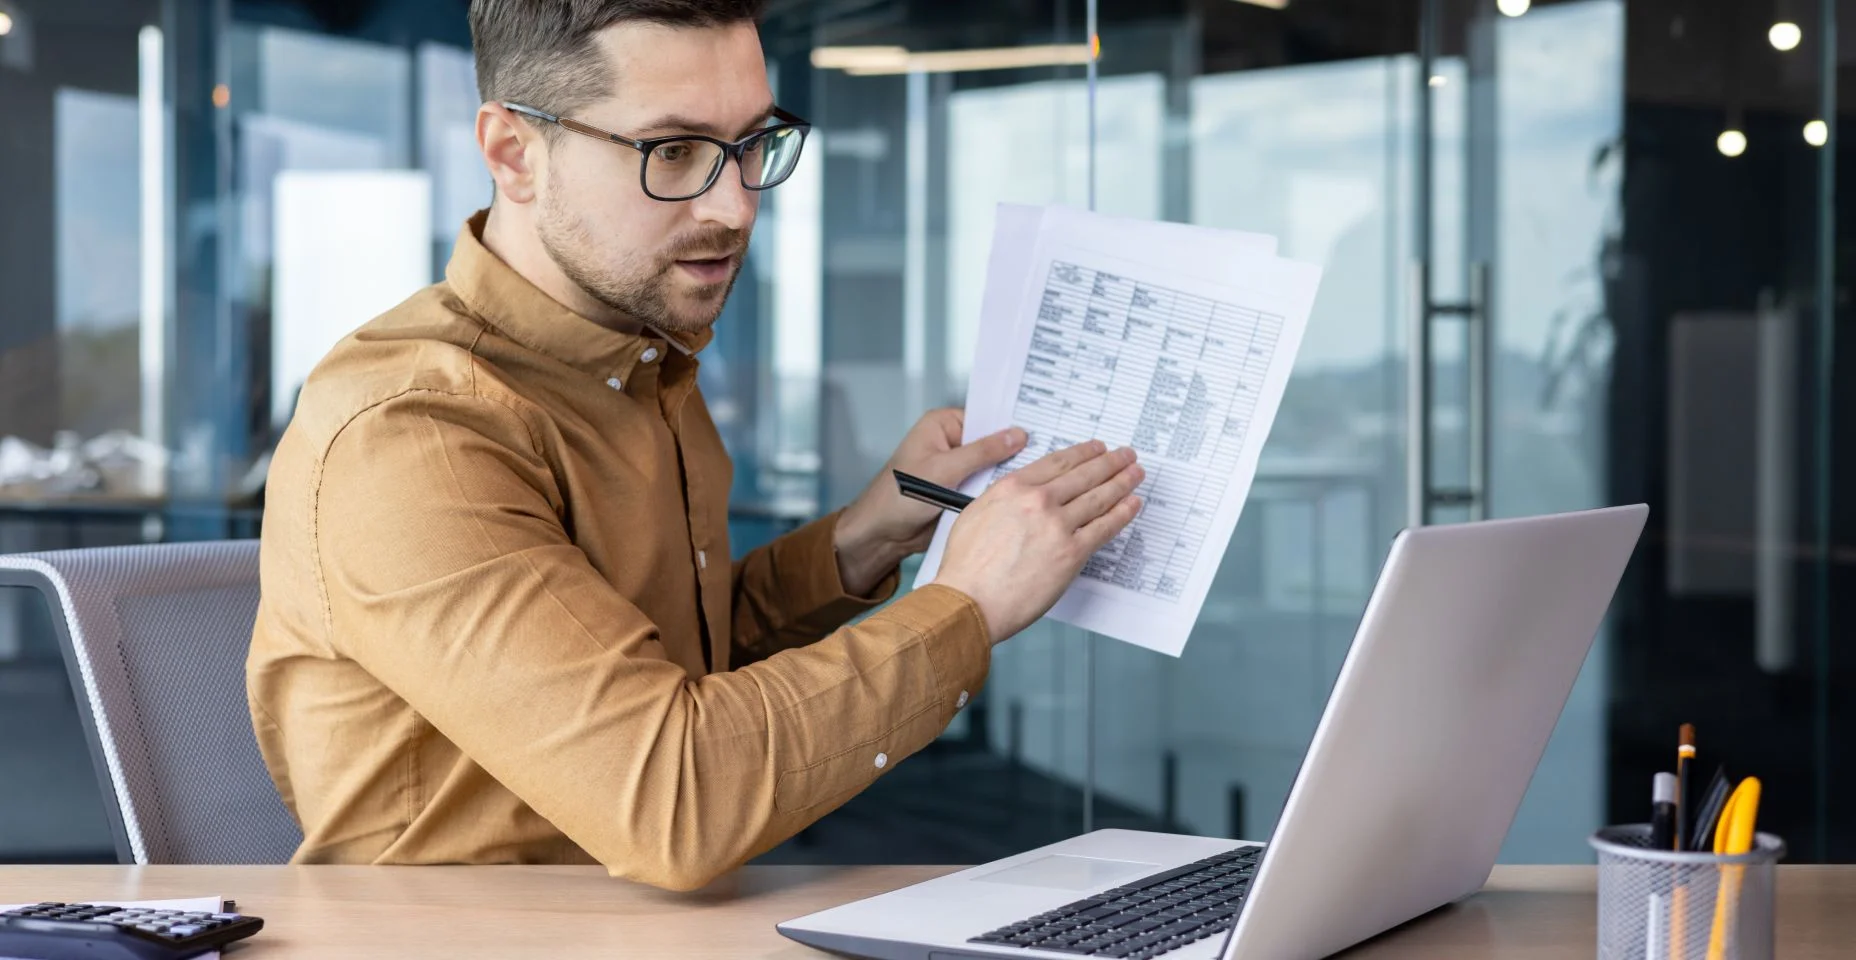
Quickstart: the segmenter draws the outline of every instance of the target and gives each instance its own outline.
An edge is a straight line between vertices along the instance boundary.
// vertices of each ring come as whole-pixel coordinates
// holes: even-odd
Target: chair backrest
[[[301,832],[282,802],[258,752],[248,710],[244,667],[258,602],[258,540],[97,548],[0,557],[0,584],[42,590],[55,614],[64,656],[110,811],[119,860],[126,863],[282,863],[301,842]]]

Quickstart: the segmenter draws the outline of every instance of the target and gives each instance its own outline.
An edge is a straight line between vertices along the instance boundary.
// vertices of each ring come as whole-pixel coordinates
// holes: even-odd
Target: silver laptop
[[[895,960],[1100,957],[1182,960],[1289,960],[1327,956],[1434,909],[1474,894],[1483,886],[1645,523],[1648,507],[1638,505],[1577,513],[1406,530],[1396,538],[1270,843],[1105,830],[778,925],[786,937],[836,953]]]

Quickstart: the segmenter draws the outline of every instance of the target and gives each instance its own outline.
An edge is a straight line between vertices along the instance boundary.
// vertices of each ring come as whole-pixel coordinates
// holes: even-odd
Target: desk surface
[[[54,899],[68,901],[226,896],[267,921],[266,930],[231,955],[235,960],[323,957],[364,958],[656,957],[701,958],[821,958],[826,956],[779,937],[775,922],[947,873],[946,867],[750,867],[700,893],[672,894],[611,880],[595,867],[0,867],[0,903]],[[1595,944],[1593,867],[1499,867],[1485,892],[1345,954],[1346,958],[1493,958],[1501,960],[1590,956]],[[1793,960],[1846,956],[1856,938],[1856,866],[1781,866],[1778,956]]]

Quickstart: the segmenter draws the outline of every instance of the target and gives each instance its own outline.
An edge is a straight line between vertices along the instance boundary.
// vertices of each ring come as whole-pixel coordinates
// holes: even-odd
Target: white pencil
[[[1646,960],[1656,960],[1663,955],[1661,931],[1663,926],[1663,895],[1656,893],[1649,894],[1648,913],[1646,920]]]

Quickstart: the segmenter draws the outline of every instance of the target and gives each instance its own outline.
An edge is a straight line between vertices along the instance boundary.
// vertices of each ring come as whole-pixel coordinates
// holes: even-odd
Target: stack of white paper
[[[1124,534],[1100,551],[1049,614],[1054,619],[1176,656],[1182,651],[1241,512],[1301,341],[1320,276],[1319,267],[1277,257],[1274,237],[1184,225],[1112,218],[1065,208],[1001,205],[998,212],[965,411],[967,441],[1016,425],[1030,433],[1030,444],[1012,461],[968,479],[960,489],[976,496],[996,479],[1056,449],[1092,439],[1135,448],[1148,475],[1139,492],[1146,505]],[[917,585],[933,581],[954,516],[945,516],[922,566]]]

